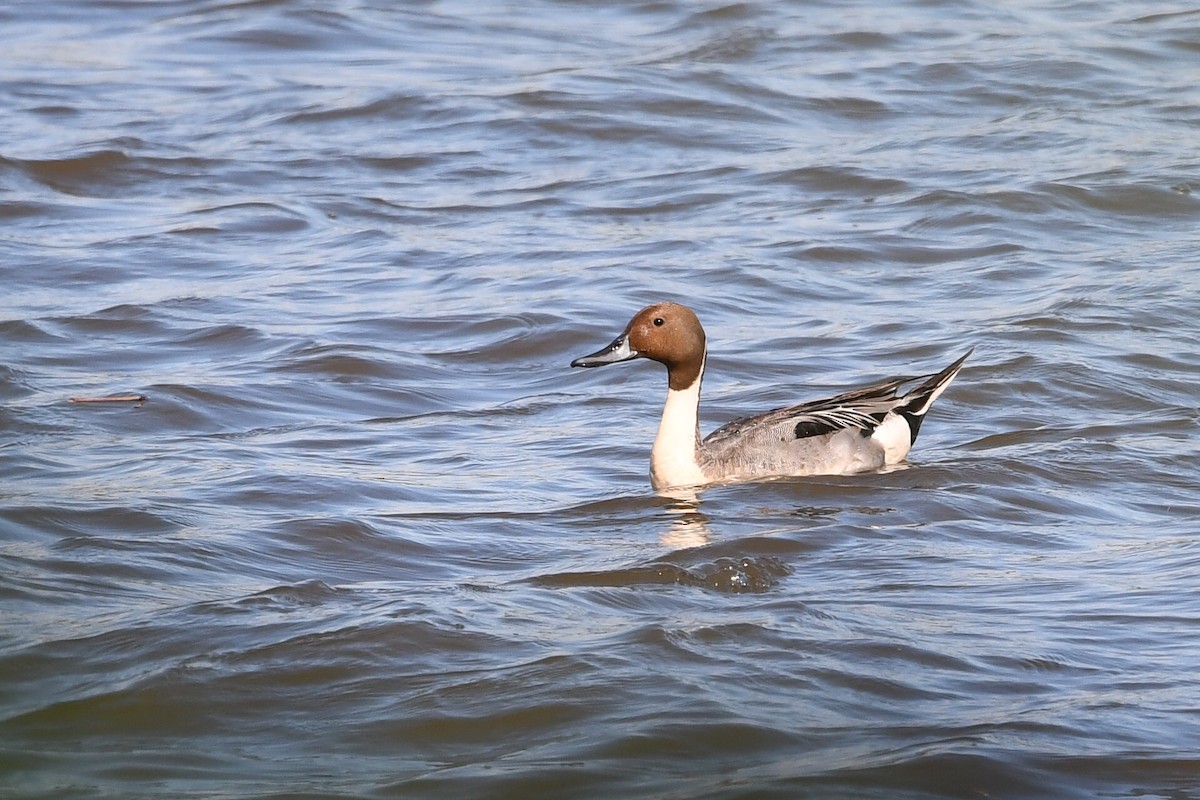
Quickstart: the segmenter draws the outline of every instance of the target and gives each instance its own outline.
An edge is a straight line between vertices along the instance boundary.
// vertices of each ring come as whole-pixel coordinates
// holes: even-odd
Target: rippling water
[[[1200,208],[1200,11],[1162,2],[954,3],[468,2],[68,1],[5,5],[0,153],[0,794],[12,798],[305,797],[658,797],[669,798],[1200,797],[1200,557],[1197,465]],[[693,304],[709,330],[704,426],[892,374],[936,370],[972,344],[976,354],[931,413],[907,470],[715,488],[692,500],[655,496],[646,463],[664,390],[659,368],[643,363],[582,373],[566,364],[612,339],[636,308],[663,297]],[[146,395],[145,402],[70,403],[111,394]]]

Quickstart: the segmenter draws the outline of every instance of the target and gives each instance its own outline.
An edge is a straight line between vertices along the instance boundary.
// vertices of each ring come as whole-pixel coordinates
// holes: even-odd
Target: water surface
[[[0,86],[0,598],[0,790],[12,798],[313,797],[1059,798],[1200,796],[1200,618],[1197,459],[1200,211],[1200,12],[1164,3],[813,3],[539,2],[520,4],[177,0],[149,4],[70,2],[6,5]],[[702,427],[894,374],[935,371],[973,344],[976,354],[930,414],[907,468],[878,475],[800,479],[710,489],[691,501],[656,496],[646,467],[664,386],[656,364],[570,371],[569,360],[606,344],[638,307],[662,298],[690,303],[703,318],[711,344]],[[146,394],[145,403],[69,403],[116,393]]]

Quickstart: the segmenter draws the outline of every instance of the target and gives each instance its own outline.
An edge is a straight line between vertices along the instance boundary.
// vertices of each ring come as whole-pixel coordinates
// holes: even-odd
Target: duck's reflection
[[[667,508],[668,514],[674,517],[670,526],[660,535],[660,543],[665,547],[675,550],[700,547],[708,544],[712,538],[708,517],[699,510],[699,492],[694,488],[672,488],[658,491],[661,496],[671,501]]]

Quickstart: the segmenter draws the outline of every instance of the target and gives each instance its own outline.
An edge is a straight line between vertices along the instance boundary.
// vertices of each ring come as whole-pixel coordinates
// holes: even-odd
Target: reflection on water
[[[664,548],[671,550],[680,550],[704,546],[712,540],[708,517],[700,511],[700,503],[699,492],[693,488],[673,488],[658,491],[658,494],[671,500],[665,511],[672,521],[669,527],[661,535],[660,542]]]

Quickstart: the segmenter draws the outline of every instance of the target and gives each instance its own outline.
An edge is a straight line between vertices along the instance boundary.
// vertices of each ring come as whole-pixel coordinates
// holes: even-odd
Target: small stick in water
[[[74,403],[109,403],[130,402],[139,403],[144,402],[148,399],[146,395],[140,394],[127,394],[123,395],[116,395],[97,397],[73,397],[69,398],[69,402]]]

